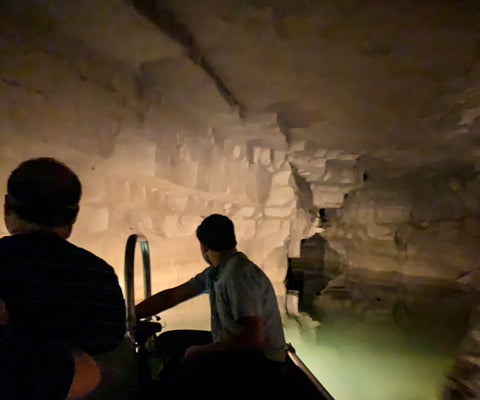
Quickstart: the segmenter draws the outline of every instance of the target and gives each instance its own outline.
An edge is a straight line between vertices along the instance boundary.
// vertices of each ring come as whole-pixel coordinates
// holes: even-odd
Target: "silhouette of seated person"
[[[12,361],[15,347],[19,352],[24,348],[38,347],[28,359],[37,355],[39,365],[49,361],[47,355],[39,353],[44,346],[60,357],[63,353],[65,365],[71,362],[85,362],[91,366],[95,365],[90,356],[102,355],[118,347],[125,337],[125,304],[116,274],[111,266],[95,255],[67,241],[77,217],[81,192],[80,180],[71,169],[55,159],[43,157],[22,162],[11,174],[8,180],[4,206],[4,217],[6,226],[11,235],[0,238],[0,296],[4,311],[8,311],[8,325],[3,325],[4,340],[12,345],[12,353],[6,358]]]

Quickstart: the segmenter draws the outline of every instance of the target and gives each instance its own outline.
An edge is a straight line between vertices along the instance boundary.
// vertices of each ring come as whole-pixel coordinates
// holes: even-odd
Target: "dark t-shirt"
[[[64,400],[67,396],[74,376],[74,363],[70,351],[62,344],[50,341],[41,340],[31,337],[27,337],[0,325],[0,400]]]
[[[115,271],[106,262],[86,250],[82,249],[55,235],[32,233],[4,237],[0,239],[0,298],[4,300],[9,314],[9,324],[22,332],[34,333],[36,337],[62,341],[82,349],[93,356],[115,349],[121,342],[125,333],[125,304]]]

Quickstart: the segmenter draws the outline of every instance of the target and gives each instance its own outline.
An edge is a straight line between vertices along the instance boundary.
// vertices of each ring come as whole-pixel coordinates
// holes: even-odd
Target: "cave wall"
[[[78,173],[85,187],[81,211],[71,240],[99,254],[112,264],[122,279],[124,242],[130,233],[142,232],[151,240],[154,290],[182,282],[203,267],[193,232],[203,216],[216,211],[231,216],[237,227],[239,246],[269,274],[280,294],[288,257],[299,258],[301,240],[319,232],[341,259],[339,276],[330,283],[321,299],[340,297],[339,304],[359,315],[372,314],[411,323],[415,312],[428,317],[439,301],[463,323],[479,289],[478,256],[480,92],[479,69],[475,65],[475,19],[469,18],[466,30],[459,28],[466,12],[449,14],[448,1],[433,10],[426,1],[414,15],[404,2],[393,2],[392,10],[385,5],[374,12],[374,2],[303,2],[295,7],[288,2],[240,2],[165,2],[178,20],[190,29],[190,37],[162,31],[153,18],[126,1],[7,1],[0,11],[0,185],[4,187],[9,172],[25,158],[48,155],[64,161]],[[325,224],[318,214],[321,209],[328,210]]]
[[[478,158],[480,103],[478,80],[478,68],[475,68],[465,89],[455,97],[452,108],[459,116],[457,124],[439,143],[439,149],[425,157],[422,162],[408,154],[404,154],[388,163],[381,159],[363,155],[359,161],[366,178],[362,187],[349,193],[343,204],[332,217],[323,234],[343,257],[343,274],[332,281],[317,306],[338,311],[350,309],[360,318],[393,319],[403,326],[426,330],[440,326],[462,331],[479,299],[480,215],[480,187]]]
[[[4,188],[10,171],[24,159],[39,156],[52,156],[64,161],[78,173],[84,186],[80,214],[71,240],[97,253],[113,265],[122,280],[124,244],[129,234],[141,232],[151,241],[154,290],[184,281],[203,268],[194,232],[202,217],[214,212],[228,214],[236,224],[240,248],[265,269],[280,290],[286,270],[287,252],[299,252],[299,241],[310,232],[312,216],[297,206],[297,188],[288,159],[288,143],[278,126],[276,113],[251,113],[240,117],[238,108],[231,107],[220,94],[213,80],[187,57],[179,45],[162,34],[126,2],[112,0],[99,5],[94,2],[12,2],[2,9],[0,29],[0,96],[1,184]]]

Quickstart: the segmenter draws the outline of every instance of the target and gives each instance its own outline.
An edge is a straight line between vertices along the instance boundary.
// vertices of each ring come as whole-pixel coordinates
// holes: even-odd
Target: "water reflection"
[[[323,316],[322,323],[314,321],[302,313],[283,315],[283,319],[286,338],[295,348],[299,356],[336,400],[437,400],[444,381],[444,373],[448,371],[453,361],[453,356],[463,333],[431,326],[412,329],[400,328],[392,322],[367,322],[345,313],[335,312]],[[177,329],[209,329],[209,309],[207,296],[200,296],[189,302],[183,303],[173,309],[162,312],[162,319],[166,330]],[[283,299],[279,299],[279,304],[285,304]],[[291,308],[296,309],[297,304],[293,304]]]
[[[346,321],[332,321],[318,326],[300,327],[297,320],[287,319],[285,329],[287,340],[293,344],[298,354],[336,400],[431,400],[438,399],[444,380],[444,374],[452,364],[456,341],[447,337],[441,332],[429,336],[406,332],[393,325]]]

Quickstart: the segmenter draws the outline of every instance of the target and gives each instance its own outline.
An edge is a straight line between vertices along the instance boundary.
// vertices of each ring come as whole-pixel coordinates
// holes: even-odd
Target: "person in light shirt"
[[[243,254],[236,249],[236,240],[233,222],[225,215],[213,214],[204,219],[197,229],[196,234],[199,241],[201,254],[209,266],[190,280],[176,287],[162,291],[144,300],[136,306],[137,318],[149,317],[203,293],[208,294],[210,302],[212,342],[188,347],[184,355],[185,359],[191,359],[203,354],[223,352],[236,349],[257,351],[271,361],[282,362],[286,360],[285,341],[279,309],[272,284],[263,271]]]

